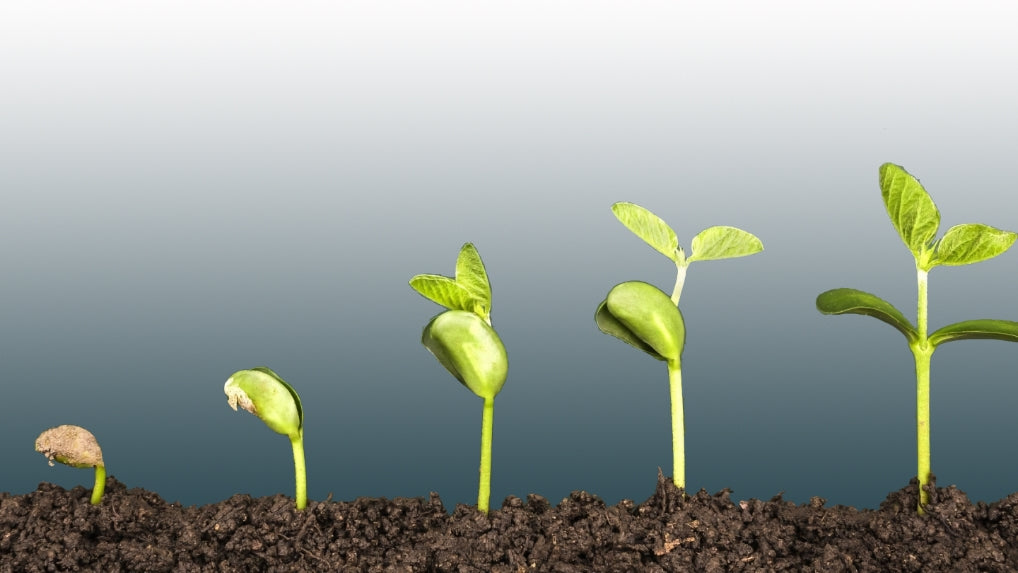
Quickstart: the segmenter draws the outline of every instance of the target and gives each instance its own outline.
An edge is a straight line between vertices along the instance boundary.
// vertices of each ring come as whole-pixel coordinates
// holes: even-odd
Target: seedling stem
[[[492,451],[493,417],[494,397],[484,398],[482,418],[481,449],[480,458],[478,500],[478,509],[486,514],[489,510]]]
[[[919,483],[920,495],[918,510],[920,514],[924,513],[923,507],[929,503],[929,493],[925,488],[930,481],[931,465],[930,430],[930,378],[931,360],[934,348],[928,340],[928,272],[917,266],[918,299],[917,308],[917,339],[909,345],[914,356],[917,380],[916,393],[917,463],[917,478]]]
[[[678,307],[681,292],[683,288],[688,266],[681,249],[677,250],[679,255],[675,262],[676,263],[677,271],[676,279],[671,298],[672,302]]]
[[[298,436],[288,436],[292,446],[295,469],[295,480],[296,484],[295,491],[296,508],[299,510],[305,509],[307,504],[306,473],[305,459],[303,443],[303,429],[302,427]]]
[[[685,489],[684,415],[681,372],[680,360],[668,360],[668,366],[671,414],[673,452],[673,480],[676,486]]]

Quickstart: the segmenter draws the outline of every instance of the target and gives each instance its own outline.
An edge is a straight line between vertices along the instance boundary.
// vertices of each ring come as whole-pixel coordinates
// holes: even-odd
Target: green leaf
[[[661,219],[648,210],[636,204],[625,202],[618,202],[612,205],[612,211],[621,223],[656,250],[675,262],[678,257],[678,240],[675,231]]]
[[[437,315],[425,327],[422,334],[422,343],[450,373],[466,387],[481,398],[494,398],[500,391],[506,379],[508,366],[506,350],[494,329],[472,311],[450,310]]]
[[[747,256],[763,250],[762,242],[757,237],[750,233],[734,227],[726,226],[715,226],[704,230],[693,238],[691,246],[691,254],[687,261],[691,263],[696,260],[715,260]]]
[[[639,349],[648,354],[657,360],[666,361],[667,359],[642,340],[609,312],[605,301],[602,301],[599,306],[595,314],[595,322],[600,330],[604,333],[619,339],[634,347]]]
[[[989,259],[1001,254],[1010,248],[1015,241],[1018,234],[981,224],[963,224],[951,227],[937,243],[933,264],[954,266],[974,263]]]
[[[902,167],[889,163],[880,166],[880,186],[885,206],[892,223],[905,244],[917,260],[931,244],[938,230],[940,222],[940,214],[932,199],[917,179],[908,173]]]
[[[481,310],[474,308],[462,309],[473,311],[486,320],[488,320],[491,308],[491,290],[489,280],[483,263],[475,247],[470,243],[465,243],[462,248],[457,258],[455,276],[455,282],[467,291],[476,304],[481,305]]]
[[[955,340],[978,339],[993,339],[1014,342],[1018,342],[1018,322],[992,319],[977,319],[951,324],[937,330],[929,336],[929,342],[935,346]]]
[[[410,281],[410,286],[420,294],[432,301],[451,310],[459,310],[474,311],[474,298],[469,290],[451,278],[439,275],[421,274],[413,277]]]
[[[918,334],[915,328],[905,316],[891,304],[876,296],[859,290],[847,288],[840,288],[824,292],[817,297],[816,306],[821,313],[834,315],[847,314],[858,314],[872,316],[889,324],[904,334],[909,343],[915,342],[918,338]]]
[[[611,289],[605,300],[604,306],[607,311],[628,333],[621,337],[613,332],[605,331],[645,351],[644,347],[638,344],[633,344],[632,339],[637,339],[650,348],[658,355],[669,361],[679,361],[683,349],[685,332],[682,315],[669,296],[653,285],[639,281],[629,281],[617,285]],[[614,326],[609,322],[608,327]]]

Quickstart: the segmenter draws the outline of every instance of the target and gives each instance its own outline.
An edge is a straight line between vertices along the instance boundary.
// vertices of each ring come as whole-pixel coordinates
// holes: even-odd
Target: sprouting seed
[[[438,275],[415,275],[409,285],[426,298],[450,309],[434,317],[423,330],[422,343],[459,382],[483,399],[481,447],[477,509],[485,513],[489,512],[493,415],[493,402],[506,380],[508,367],[506,351],[498,335],[490,324],[491,290],[486,271],[478,253],[472,244],[465,243],[457,258],[455,278]]]
[[[224,391],[228,398],[228,404],[236,411],[238,406],[263,420],[270,429],[289,438],[292,446],[295,470],[296,496],[296,509],[303,510],[307,504],[305,463],[303,443],[303,414],[300,398],[294,389],[274,372],[267,367],[257,367],[252,369],[239,371],[233,374],[224,385]]]
[[[94,435],[84,428],[73,425],[62,425],[47,430],[40,434],[35,442],[35,450],[41,453],[47,457],[52,467],[55,461],[76,468],[95,468],[95,481],[91,497],[91,503],[95,505],[99,504],[104,492],[106,477],[106,471],[101,450]]]

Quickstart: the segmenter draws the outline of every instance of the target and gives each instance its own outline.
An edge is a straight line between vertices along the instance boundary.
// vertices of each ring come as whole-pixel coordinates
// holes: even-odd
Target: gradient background
[[[476,243],[494,286],[493,320],[510,354],[510,374],[495,409],[492,503],[536,491],[555,502],[581,488],[614,502],[651,496],[658,467],[672,471],[665,366],[596,330],[593,311],[614,283],[640,279],[670,290],[675,267],[616,222],[608,207],[620,199],[645,205],[677,229],[681,246],[710,225],[734,225],[759,235],[767,250],[749,258],[692,265],[682,299],[688,334],[684,357],[688,487],[713,492],[728,486],[736,499],[823,496],[830,502],[874,508],[915,473],[913,362],[900,333],[871,318],[820,316],[813,301],[824,290],[846,285],[877,293],[914,318],[915,270],[881,203],[876,169],[891,160],[921,178],[943,212],[942,228],[970,221],[1018,230],[1018,88],[1015,13],[1003,3],[796,3],[544,2],[518,5],[459,2],[4,3],[0,7],[0,388],[0,490],[24,494],[43,481],[91,487],[89,471],[49,466],[31,447],[39,431],[65,422],[86,426],[98,436],[112,476],[184,504],[209,504],[237,493],[293,495],[290,445],[254,417],[228,409],[222,384],[233,371],[267,364],[294,385],[304,399],[309,497],[422,496],[437,490],[448,507],[475,502],[481,401],[457,383],[419,343],[421,329],[440,309],[406,284],[417,273],[451,274],[462,242]],[[947,345],[933,359],[933,467],[941,485],[956,484],[976,500],[996,500],[1018,489],[1018,346],[977,340]],[[930,273],[931,328],[975,317],[1018,319],[1018,252],[991,261]]]

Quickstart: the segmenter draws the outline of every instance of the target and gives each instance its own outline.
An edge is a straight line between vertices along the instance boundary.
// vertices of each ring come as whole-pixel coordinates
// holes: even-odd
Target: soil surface
[[[46,483],[27,495],[0,494],[0,573],[56,571],[165,572],[337,571],[344,572],[517,572],[812,571],[835,572],[1018,571],[1018,492],[998,502],[972,504],[958,488],[933,488],[926,516],[916,514],[917,482],[889,495],[877,510],[858,510],[843,506],[827,507],[820,497],[800,506],[777,497],[768,501],[731,499],[728,489],[712,495],[702,490],[687,498],[660,474],[655,493],[640,505],[626,499],[611,507],[594,495],[577,491],[553,507],[543,496],[511,497],[487,516],[461,504],[449,515],[436,493],[426,498],[361,498],[351,502],[311,501],[303,512],[296,511],[292,499],[281,495],[259,498],[239,494],[214,505],[183,507],[142,489],[130,489],[110,476],[101,505],[89,505],[90,490],[80,487],[69,490]]]

